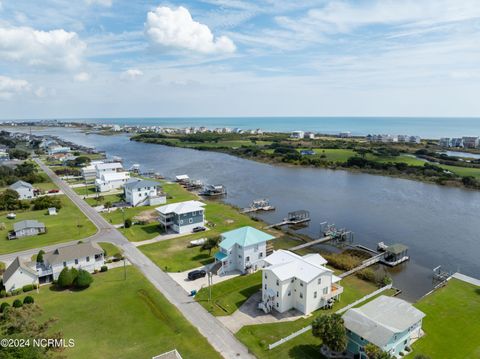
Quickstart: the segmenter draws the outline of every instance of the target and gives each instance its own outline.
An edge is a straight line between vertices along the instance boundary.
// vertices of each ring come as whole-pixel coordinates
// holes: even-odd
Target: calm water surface
[[[310,226],[302,231],[315,237],[319,236],[319,222],[327,221],[352,230],[355,234],[355,243],[375,248],[378,242],[383,241],[388,244],[399,242],[408,246],[411,261],[402,267],[391,270],[395,285],[404,291],[403,297],[414,300],[431,289],[431,269],[438,265],[444,265],[468,275],[480,277],[480,268],[478,259],[480,255],[480,193],[461,189],[449,188],[412,181],[371,175],[319,169],[281,167],[258,163],[224,154],[133,142],[126,136],[109,136],[87,135],[60,128],[45,131],[83,145],[91,146],[104,151],[109,155],[122,156],[127,167],[135,163],[141,164],[143,170],[153,169],[168,177],[187,173],[190,177],[210,183],[220,183],[226,185],[228,190],[227,202],[243,207],[258,198],[269,198],[277,211],[260,216],[268,222],[280,221],[289,211],[305,209],[310,211],[312,220]]]

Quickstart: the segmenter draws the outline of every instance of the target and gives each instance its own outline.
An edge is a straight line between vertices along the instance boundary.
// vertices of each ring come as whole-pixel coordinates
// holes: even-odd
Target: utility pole
[[[211,288],[213,284],[213,273],[210,271],[209,270],[207,274],[208,278],[209,295],[209,302],[211,302],[212,298],[212,290]]]

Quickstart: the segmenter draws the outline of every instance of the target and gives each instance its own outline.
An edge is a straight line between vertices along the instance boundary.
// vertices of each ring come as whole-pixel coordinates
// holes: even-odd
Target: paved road
[[[174,305],[178,308],[190,323],[196,327],[199,331],[224,358],[254,358],[243,344],[238,341],[234,336],[219,320],[212,316],[200,305],[189,297],[182,288],[169,276],[161,270],[145,255],[130,242],[115,228],[81,198],[62,180],[49,168],[38,159],[34,159],[41,168],[52,180],[80,209],[98,228],[98,232],[87,240],[106,242],[114,244],[121,248],[129,261],[138,268],[153,285]],[[32,254],[37,253],[39,249],[33,249]]]

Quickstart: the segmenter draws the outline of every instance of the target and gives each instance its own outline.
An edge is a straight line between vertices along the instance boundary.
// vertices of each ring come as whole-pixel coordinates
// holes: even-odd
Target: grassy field
[[[208,288],[202,288],[194,298],[214,316],[221,316],[233,314],[247,299],[261,289],[262,278],[261,277],[262,272],[259,271],[253,274],[235,277],[235,278],[213,285],[211,289],[212,291],[212,302],[208,302],[209,292]]]
[[[480,179],[480,169],[478,168],[459,167],[457,166],[444,165],[440,164],[439,166],[460,176],[472,176],[478,179]]]
[[[97,193],[95,185],[87,185],[89,186],[84,187],[86,186],[72,188],[74,191],[75,192],[81,196],[84,195],[89,195]]]
[[[148,358],[176,348],[184,358],[221,358],[200,333],[188,323],[178,310],[133,267],[129,266],[127,270],[127,281],[123,280],[123,269],[114,269],[94,276],[94,281],[90,288],[82,291],[54,291],[44,286],[39,293],[31,292],[36,302],[43,310],[43,319],[58,317],[58,322],[53,326],[52,331],[62,331],[65,338],[74,338],[76,347],[67,349],[62,353],[71,359],[96,358]],[[9,303],[13,303],[13,298],[8,298]]]
[[[371,283],[361,280],[354,276],[350,276],[342,280],[341,285],[345,288],[340,300],[336,303],[333,309],[329,310],[321,310],[314,312],[309,318],[302,318],[292,322],[286,322],[246,326],[241,329],[236,335],[239,340],[244,343],[257,358],[273,358],[277,359],[296,358],[300,359],[321,358],[318,351],[320,346],[320,340],[312,336],[311,332],[305,333],[288,342],[283,344],[272,350],[268,350],[268,345],[275,342],[308,325],[319,315],[333,312],[376,290],[378,288]]]
[[[56,216],[49,216],[46,210],[34,211],[16,212],[17,216],[15,220],[10,220],[5,217],[8,211],[0,212],[0,222],[5,224],[5,229],[0,230],[0,253],[7,253],[14,252],[31,248],[36,248],[48,245],[84,238],[94,234],[96,232],[96,228],[66,196],[60,195],[59,197],[62,202],[62,207]],[[13,229],[13,223],[28,219],[33,219],[43,222],[47,228],[47,233],[38,236],[26,237],[14,240],[6,240],[8,231]]]
[[[101,247],[106,253],[108,255],[105,257],[109,257],[113,256],[118,253],[121,253],[121,251],[118,247],[113,244],[105,242],[102,242],[98,243]]]
[[[467,358],[480,358],[480,288],[458,280],[453,279],[448,282],[447,286],[420,300],[415,306],[427,315],[423,320],[423,329],[426,335],[413,344],[414,354],[424,354],[434,358],[462,359]]]
[[[187,248],[191,240],[206,237],[215,237],[223,232],[245,226],[261,227],[262,223],[254,221],[249,217],[238,212],[238,210],[228,205],[218,202],[207,202],[205,213],[207,220],[215,225],[209,231],[163,241],[138,247],[143,252],[162,269],[171,272],[179,272],[198,267],[213,262],[213,257],[209,255],[207,251],[201,251],[200,247]],[[213,249],[212,254],[216,252]],[[138,227],[134,225],[132,228]]]

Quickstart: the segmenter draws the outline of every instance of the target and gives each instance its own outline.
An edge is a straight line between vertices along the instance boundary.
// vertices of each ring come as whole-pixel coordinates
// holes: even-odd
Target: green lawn
[[[423,320],[423,329],[426,335],[413,344],[414,354],[424,354],[434,358],[462,359],[467,358],[480,358],[480,288],[453,278],[448,282],[447,286],[420,300],[415,306],[427,315]]]
[[[0,252],[1,254],[19,251],[32,248],[37,248],[48,245],[84,238],[94,234],[96,232],[96,228],[66,196],[60,195],[59,197],[62,202],[62,207],[56,216],[49,216],[46,210],[34,211],[16,212],[17,216],[15,220],[10,220],[5,217],[9,211],[0,212],[0,222],[6,224],[6,229],[0,230]],[[43,222],[47,228],[47,233],[38,236],[26,237],[14,240],[6,240],[8,231],[13,229],[13,223],[27,219],[34,219]]]
[[[331,149],[315,148],[314,150],[316,154],[315,156],[318,157],[325,156],[325,159],[329,161],[338,162],[345,162],[351,157],[357,155],[355,154],[357,153],[352,150],[348,149]]]
[[[114,195],[100,196],[101,197],[86,198],[85,201],[90,205],[95,207],[104,204],[108,202],[114,203],[123,201],[123,195],[121,194],[112,194]]]
[[[439,166],[460,176],[472,176],[478,179],[480,179],[480,168],[476,168],[460,167],[456,166],[444,165],[441,164],[437,166]]]
[[[245,326],[236,334],[237,338],[247,346],[251,352],[253,352],[257,358],[273,358],[277,359],[296,358],[300,359],[321,358],[318,352],[320,344],[320,340],[312,336],[310,332],[305,333],[288,342],[283,344],[269,351],[267,346],[310,324],[318,315],[332,313],[377,289],[377,287],[371,283],[361,280],[354,276],[350,276],[341,280],[341,284],[344,288],[340,301],[336,303],[333,309],[329,310],[319,310],[315,312],[307,318],[302,318],[295,321]]]
[[[198,267],[213,262],[213,257],[209,255],[207,251],[201,251],[200,247],[186,248],[192,239],[196,239],[204,237],[215,237],[223,232],[245,226],[251,226],[261,228],[263,223],[252,220],[249,216],[239,213],[238,210],[226,204],[219,202],[203,201],[207,203],[205,213],[207,221],[215,224],[209,231],[172,239],[151,244],[139,247],[145,254],[161,268],[171,272],[179,272]],[[212,250],[212,255],[216,251]],[[132,228],[138,227],[134,225]]]
[[[139,271],[131,266],[127,266],[127,281],[124,280],[124,269],[116,269],[94,275],[94,281],[90,288],[82,291],[54,291],[42,286],[40,293],[30,292],[43,311],[43,318],[58,317],[58,322],[53,326],[52,331],[62,331],[65,338],[75,339],[75,347],[67,349],[62,353],[71,359],[96,358],[148,358],[176,348],[184,358],[222,358],[207,341],[182,315],[174,306],[143,277]],[[9,303],[13,303],[13,298],[8,298]]]
[[[75,192],[81,196],[84,195],[89,195],[97,193],[95,185],[87,185],[89,186],[85,186],[72,188],[74,192]]]
[[[223,282],[213,285],[211,289],[212,293],[212,302],[208,302],[209,292],[208,288],[203,288],[196,294],[195,298],[202,306],[215,316],[221,316],[233,314],[247,299],[261,289],[262,278],[261,277],[262,271],[257,271],[256,273],[248,275],[239,276]]]
[[[99,243],[98,243],[101,247],[106,253],[107,254],[106,257],[110,257],[116,255],[114,254],[120,253],[121,255],[121,250],[116,246],[113,244],[105,242],[101,242]]]

